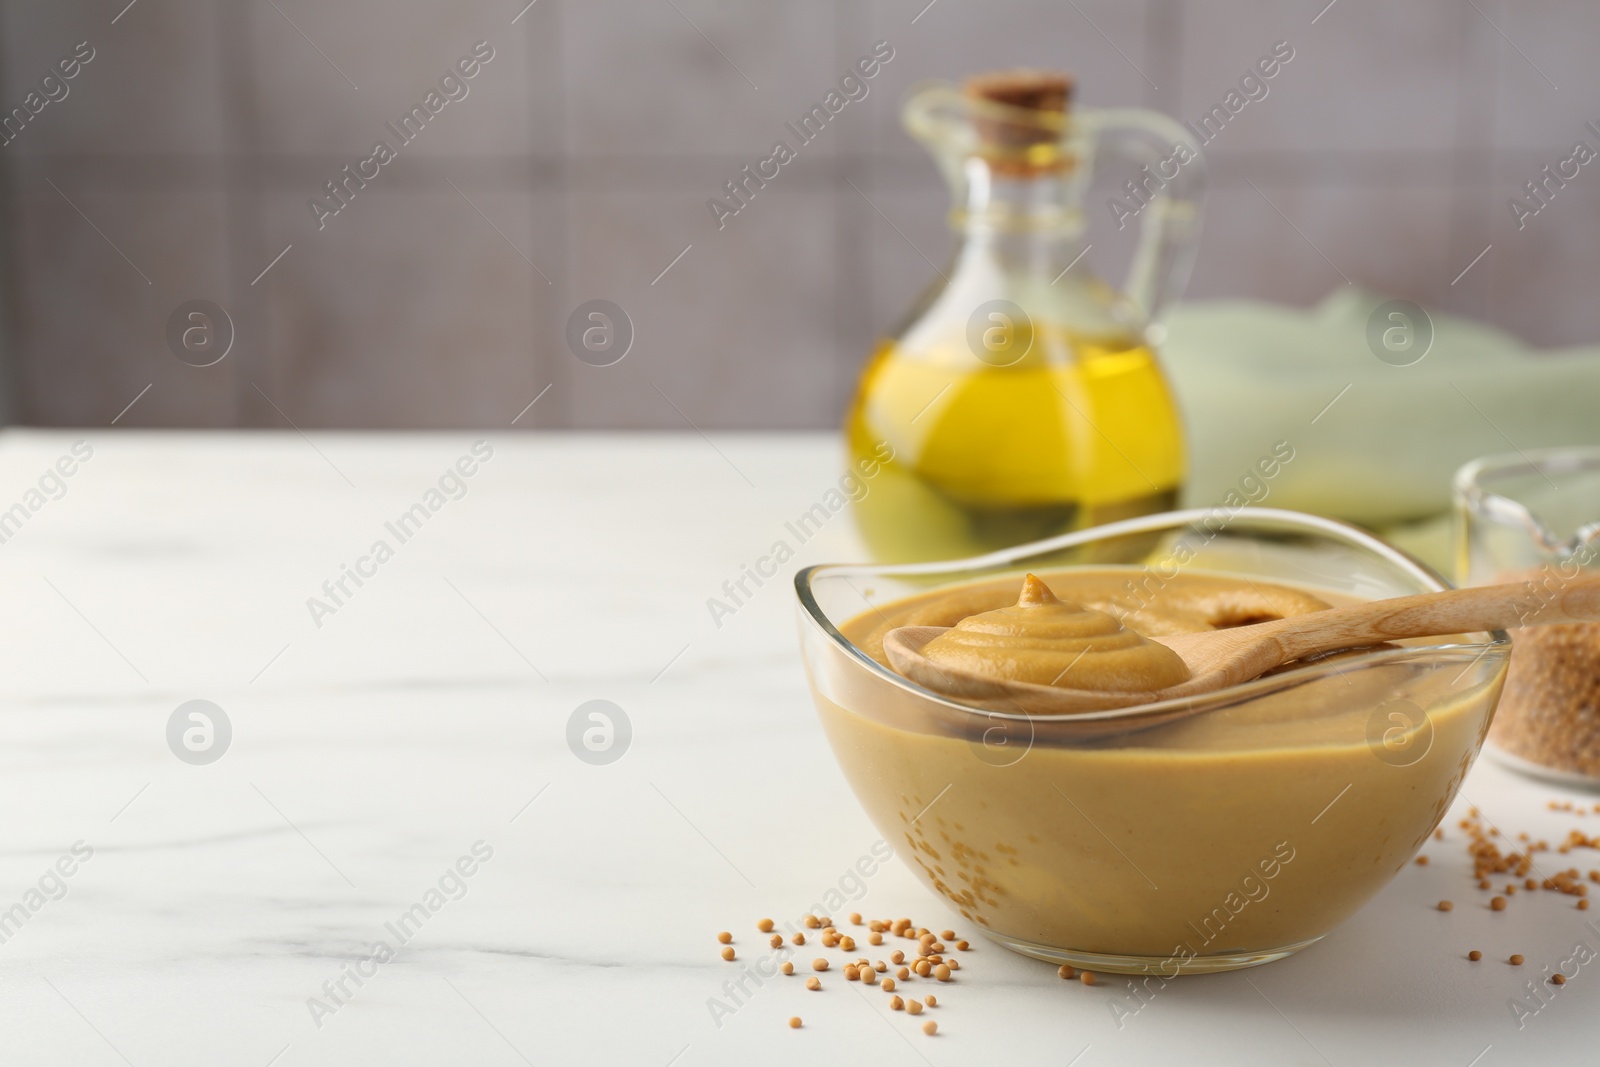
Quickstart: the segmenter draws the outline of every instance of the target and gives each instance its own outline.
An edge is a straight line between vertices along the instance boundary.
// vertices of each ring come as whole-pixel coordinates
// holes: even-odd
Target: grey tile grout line
[[[227,257],[228,297],[233,301],[247,303],[253,312],[268,298],[251,296],[254,285],[267,273],[262,270],[249,285],[242,285],[247,260],[267,251],[263,214],[265,196],[261,168],[246,161],[240,149],[259,143],[261,124],[256,108],[251,105],[255,94],[252,19],[244,5],[222,5],[217,10],[217,52],[223,61],[218,83],[226,129],[227,157],[220,163],[224,178],[225,221],[222,246]],[[270,340],[272,328],[265,314],[256,317],[259,329],[247,339],[234,359],[232,397],[232,423],[235,428],[269,425],[267,413],[247,386],[255,376],[275,383],[278,379],[271,364]]]

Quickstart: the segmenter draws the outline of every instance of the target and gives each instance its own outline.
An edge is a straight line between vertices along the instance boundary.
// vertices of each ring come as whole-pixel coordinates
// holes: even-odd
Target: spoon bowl
[[[945,627],[901,627],[888,631],[883,640],[885,654],[895,671],[930,690],[989,709],[1034,715],[1063,716],[1197,697],[1251,680],[1285,664],[1323,654],[1384,644],[1398,639],[1430,637],[1550,624],[1600,621],[1600,577],[1586,577],[1572,581],[1536,607],[1530,607],[1528,590],[1520,583],[1444,591],[1367,602],[1227,629],[1149,638],[1175,651],[1189,669],[1190,677],[1179,684],[1149,691],[1106,691],[1018,681],[938,663],[922,654],[928,643],[948,631]],[[1166,721],[1190,713],[1180,710],[1159,720]]]

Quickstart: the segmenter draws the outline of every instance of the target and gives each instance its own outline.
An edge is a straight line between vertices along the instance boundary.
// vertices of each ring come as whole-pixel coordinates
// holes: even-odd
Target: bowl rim
[[[804,616],[859,666],[912,694],[948,708],[989,720],[1048,721],[1052,716],[1035,716],[1019,709],[1014,712],[978,707],[923,687],[874,660],[841,633],[818,604],[811,590],[813,579],[830,575],[916,576],[1007,565],[1018,558],[1081,545],[1128,533],[1192,525],[1217,512],[1218,508],[1188,508],[1117,521],[964,559],[901,564],[835,563],[813,564],[795,572],[794,587]],[[1202,701],[1233,700],[1300,683],[1322,673],[1346,671],[1430,653],[1478,651],[1473,663],[1500,647],[1508,656],[1511,640],[1504,630],[1493,630],[1487,642],[1410,646],[1376,650],[1337,661],[1316,663],[1264,676],[1202,695],[1073,715],[1074,721],[1107,720],[1157,715]],[[1434,592],[1452,588],[1451,582],[1411,554],[1350,523],[1291,509],[1249,507],[1227,508],[1229,526],[1240,520],[1274,522],[1332,535],[1374,552]]]

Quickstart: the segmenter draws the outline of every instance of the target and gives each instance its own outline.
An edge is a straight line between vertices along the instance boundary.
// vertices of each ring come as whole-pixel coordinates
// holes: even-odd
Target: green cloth
[[[1394,366],[1377,358],[1367,343],[1368,320],[1385,299],[1347,286],[1308,311],[1243,300],[1181,304],[1170,313],[1162,355],[1183,412],[1190,449],[1190,474],[1184,497],[1186,506],[1219,505],[1281,440],[1293,446],[1294,458],[1267,483],[1267,496],[1255,503],[1323,514],[1378,528],[1436,517],[1450,506],[1452,474],[1477,456],[1550,446],[1600,443],[1600,346],[1551,351],[1534,350],[1503,331],[1462,318],[1430,311],[1435,336],[1425,357],[1410,366]]]

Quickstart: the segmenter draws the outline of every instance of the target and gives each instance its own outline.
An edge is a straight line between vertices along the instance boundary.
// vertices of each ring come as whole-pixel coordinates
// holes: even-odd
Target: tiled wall
[[[1599,341],[1600,168],[1585,170],[1519,232],[1505,199],[1600,123],[1600,9],[1589,0],[1312,0],[589,0],[194,0],[0,0],[4,108],[11,109],[81,40],[95,56],[0,154],[5,210],[7,365],[15,419],[38,424],[108,424],[137,396],[118,425],[413,428],[506,425],[549,385],[519,427],[819,427],[836,425],[863,356],[922,286],[950,245],[936,173],[898,126],[898,101],[915,81],[1022,63],[1074,70],[1086,106],[1137,104],[1196,119],[1278,40],[1290,41],[1296,57],[1207,150],[1215,182],[1191,296],[1254,296],[1304,305],[1351,281],[1484,318],[1546,345]],[[880,39],[895,49],[866,99],[849,107],[720,232],[704,203]],[[306,202],[377,139],[481,39],[495,55],[412,143],[320,230]],[[605,369],[579,363],[562,339],[568,313],[595,297],[622,304],[637,332],[626,360]],[[225,306],[236,328],[233,350],[215,367],[191,368],[167,351],[167,315],[193,297]]]

